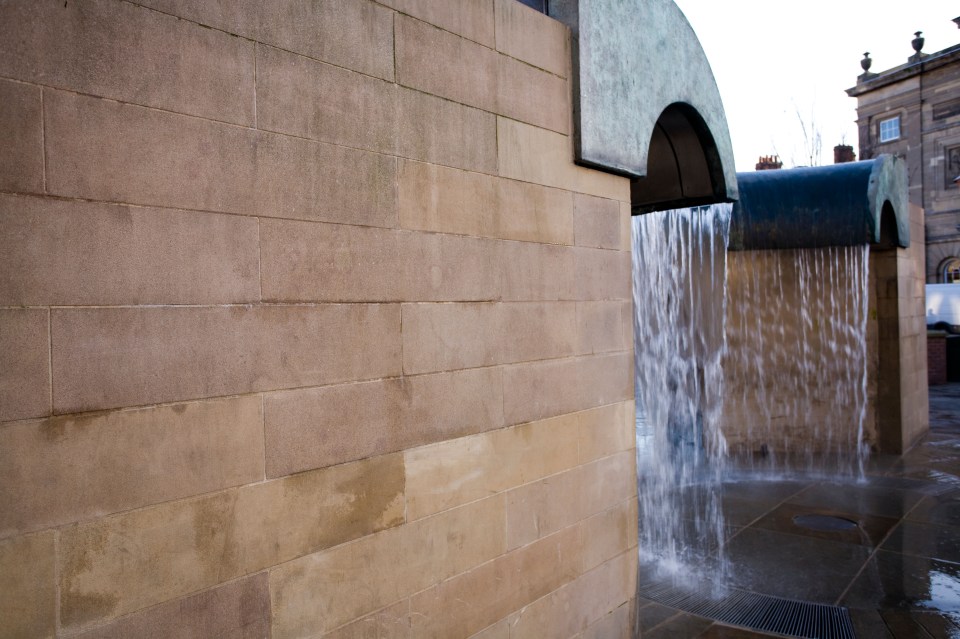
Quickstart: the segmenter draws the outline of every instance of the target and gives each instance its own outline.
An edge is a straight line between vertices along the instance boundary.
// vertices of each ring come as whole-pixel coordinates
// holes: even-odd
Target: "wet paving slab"
[[[863,639],[960,638],[960,383],[930,388],[931,432],[924,440],[903,456],[874,456],[867,464],[864,479],[793,476],[769,478],[747,472],[723,484],[720,500],[725,516],[726,584],[731,590],[842,609],[851,626],[850,635]],[[685,610],[638,598],[639,637],[694,637],[719,639],[800,636],[759,631],[702,617]],[[683,518],[694,519],[695,513],[684,511]]]

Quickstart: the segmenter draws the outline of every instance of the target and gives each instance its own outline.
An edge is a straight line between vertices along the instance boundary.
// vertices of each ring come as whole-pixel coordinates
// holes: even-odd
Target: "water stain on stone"
[[[119,605],[119,596],[106,592],[81,592],[75,582],[92,570],[97,559],[103,556],[107,548],[109,535],[100,525],[73,529],[64,535],[62,542],[63,548],[63,566],[61,570],[61,611],[62,623],[66,626],[79,625],[88,622],[108,618]]]
[[[187,404],[176,404],[171,407],[174,413],[178,415],[183,415],[187,410]]]

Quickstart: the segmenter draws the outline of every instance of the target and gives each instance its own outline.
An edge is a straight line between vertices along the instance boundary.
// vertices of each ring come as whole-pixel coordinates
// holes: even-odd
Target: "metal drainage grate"
[[[665,583],[654,582],[638,585],[638,596],[654,602],[706,618],[754,630],[808,639],[855,639],[855,634],[848,610],[844,607],[798,601],[729,588],[727,594],[718,598],[704,591],[684,590]]]

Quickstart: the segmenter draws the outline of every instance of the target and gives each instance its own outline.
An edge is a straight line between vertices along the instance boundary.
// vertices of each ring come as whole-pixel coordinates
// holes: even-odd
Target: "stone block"
[[[569,133],[571,124],[570,85],[566,80],[509,57],[501,55],[497,57],[496,110],[498,114],[564,134]]]
[[[635,421],[636,417],[634,402],[630,400],[583,411],[577,414],[579,422],[579,440],[580,462],[585,463],[626,450],[632,449],[635,445]]]
[[[12,423],[0,430],[0,537],[86,520],[104,515],[263,480],[263,426],[260,397],[250,396],[230,399],[124,411]]]
[[[400,428],[400,418],[397,412],[397,399],[402,383],[399,379],[384,380],[288,391],[267,394],[264,399],[267,474],[271,477],[279,477],[314,468],[319,468],[401,449],[407,436]]]
[[[494,496],[483,500],[318,553],[278,566],[270,572],[274,639],[317,635],[364,616],[500,556],[504,551],[504,505],[502,496]],[[410,612],[412,620],[418,617],[419,608]],[[414,629],[413,637],[424,636]],[[434,614],[440,608],[431,608],[429,613]]]
[[[505,243],[488,239],[413,232],[400,233],[401,254],[404,258],[400,275],[406,293],[404,297],[405,301],[485,301],[499,299],[501,288],[501,273]]]
[[[625,341],[623,321],[624,307],[629,302],[611,301],[601,301],[591,302],[577,302],[577,354],[591,354],[630,349],[631,344]]]
[[[257,51],[257,128],[336,144],[390,154],[396,153],[396,86],[392,83],[267,46],[258,46]]]
[[[264,219],[260,221],[261,243],[261,272],[264,299],[269,301],[332,302],[383,301],[404,299],[406,291],[400,272],[407,257],[401,253],[400,239],[396,231],[374,228],[366,228],[347,225]]]
[[[576,639],[631,639],[633,635],[632,611],[636,605],[634,599],[630,599],[600,619],[593,623],[579,635]]]
[[[498,54],[491,49],[416,19],[401,15],[396,17],[396,57],[397,83],[419,91],[491,112],[496,112],[498,97]]]
[[[323,639],[412,639],[409,608],[409,600],[406,599],[398,603],[371,614],[323,635]]]
[[[570,581],[580,574],[581,544],[578,527],[572,527],[524,548],[517,550],[426,590],[411,598],[411,613],[414,637],[439,639],[455,636],[469,636],[484,629]]]
[[[470,639],[509,639],[510,627],[506,619],[504,619],[471,636]]]
[[[410,377],[272,393],[264,397],[267,476],[275,477],[404,449],[471,433],[488,431],[502,426],[502,400],[499,370],[483,370]]]
[[[626,353],[518,364],[504,368],[504,417],[507,424],[526,422],[627,400],[633,396],[633,369],[632,354]]]
[[[0,572],[4,577],[0,582],[0,619],[4,620],[0,627],[0,639],[18,639],[23,637],[40,638],[54,638],[56,631],[55,532],[48,531],[43,533],[18,537],[0,541]]]
[[[106,625],[76,635],[77,639],[124,639],[132,637],[163,637],[167,639],[207,639],[213,637],[234,637],[238,639],[261,639],[270,635],[270,601],[266,573],[260,573],[222,586],[131,614]]]
[[[258,230],[255,218],[95,203],[0,195],[0,305],[101,305],[239,303],[259,301],[260,292],[258,269]]]
[[[560,357],[572,355],[575,349],[576,321],[574,304],[566,302],[532,303],[427,304],[403,304],[403,333],[404,372],[410,374],[475,367]]]
[[[47,190],[55,195],[141,204],[220,211],[253,213],[255,201],[256,133],[250,130],[185,116],[69,93],[44,89]]]
[[[336,302],[422,300],[426,301],[469,300],[486,300],[499,298],[500,243],[490,240],[339,225],[263,220],[261,226],[263,295],[265,300],[305,302],[327,301]]]
[[[30,192],[42,192],[44,187],[44,171],[41,92],[39,88],[0,79],[0,139],[4,139],[4,152],[0,156],[0,188],[13,191]],[[16,40],[9,38],[3,41],[10,44]],[[6,26],[0,22],[0,35]]]
[[[417,519],[515,487],[570,468],[577,464],[577,441],[579,424],[575,416],[564,416],[407,450],[405,454],[407,510],[407,519]]]
[[[52,312],[54,404],[57,413],[130,406],[386,377],[400,374],[399,306],[392,305],[322,305],[318,306],[100,308],[79,309],[57,309]]]
[[[489,0],[465,0],[439,3],[432,0],[383,0],[382,3],[404,13],[489,47],[493,47],[495,38],[494,33],[495,26],[493,9]]]
[[[582,575],[573,581],[510,616],[508,622],[511,629],[511,638],[522,639],[537,639],[543,637],[572,637],[585,630],[592,623],[601,619],[629,599],[635,584],[631,578],[636,558],[632,553],[624,553],[618,557]]]
[[[402,87],[399,92],[398,143],[398,153],[403,157],[426,162],[491,174],[497,171],[497,125],[495,116],[477,109]]]
[[[573,233],[572,197],[570,192],[512,180],[499,179],[497,183],[500,237],[507,239],[556,244],[573,244]]]
[[[633,224],[632,219],[631,207],[629,202],[620,202],[620,224],[621,222],[620,238],[621,242],[619,248],[623,251],[632,251],[632,228]]]
[[[573,248],[525,242],[508,242],[503,245],[503,258],[500,263],[502,283],[502,297],[504,301],[555,300],[571,300],[576,298],[576,282],[575,278],[576,262]]]
[[[497,117],[497,146],[499,175],[510,178],[626,202],[630,200],[629,191],[629,179],[574,165],[572,143],[568,136],[503,117]]]
[[[584,569],[588,570],[625,552],[636,547],[638,543],[638,503],[633,496],[607,510],[582,521],[584,545]]]
[[[275,0],[265,3],[260,0],[243,0],[227,3],[198,3],[191,0],[137,0],[137,4],[148,6],[208,26],[309,57],[387,80],[393,80],[393,11],[368,0],[328,0],[324,2],[305,2],[301,0]]]
[[[412,434],[409,443],[413,445],[441,441],[495,429],[503,427],[502,371],[497,367],[429,375],[406,377],[402,405],[400,410],[402,431]]]
[[[400,160],[398,201],[401,227],[412,229],[559,244],[573,244],[572,200],[569,192],[431,164]]]
[[[25,81],[107,98],[248,126],[254,126],[255,74],[252,42],[132,4],[98,0],[64,4],[53,0],[17,0],[0,6],[0,75]]]
[[[585,248],[575,248],[575,259],[577,299],[586,300],[600,300],[608,299],[630,300],[632,293],[632,266],[630,252]]]
[[[48,191],[57,195],[149,205],[383,226],[396,226],[395,180],[396,162],[394,158],[312,141],[250,130],[198,119],[56,91],[45,91]]]
[[[496,48],[503,53],[562,77],[568,77],[571,62],[569,29],[562,23],[513,0],[495,0],[496,40]]]
[[[578,467],[514,489],[507,493],[507,546],[512,549],[526,545],[636,496],[636,477],[633,451],[626,451],[583,466]]]
[[[403,459],[397,454],[335,467],[188,500],[170,502],[62,530],[60,538],[61,565],[60,578],[61,624],[70,631],[97,622],[103,622],[311,553],[400,524],[403,518]]]
[[[50,358],[49,313],[46,309],[0,309],[0,421],[13,420],[50,415]]]
[[[408,229],[493,237],[499,237],[498,180],[492,176],[425,163],[401,160],[399,164],[398,207],[401,227]]]
[[[574,218],[576,241],[576,245],[597,248],[620,249],[621,241],[621,202],[614,200],[594,197],[577,193],[574,197]]]
[[[395,227],[397,223],[395,184],[396,180],[396,159],[392,157],[308,140],[264,133],[257,140],[257,160],[253,199],[257,215],[370,226]]]

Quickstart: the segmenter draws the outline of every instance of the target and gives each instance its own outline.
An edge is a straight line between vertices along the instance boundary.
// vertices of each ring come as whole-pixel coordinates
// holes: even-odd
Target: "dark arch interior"
[[[876,247],[878,249],[895,249],[898,245],[898,236],[896,215],[893,206],[889,201],[885,201],[881,209],[880,230],[880,240]]]
[[[655,211],[727,201],[722,164],[712,135],[702,118],[692,106],[676,102],[663,111],[656,124],[650,143],[646,176],[631,180],[631,193],[632,211],[634,215]]]

